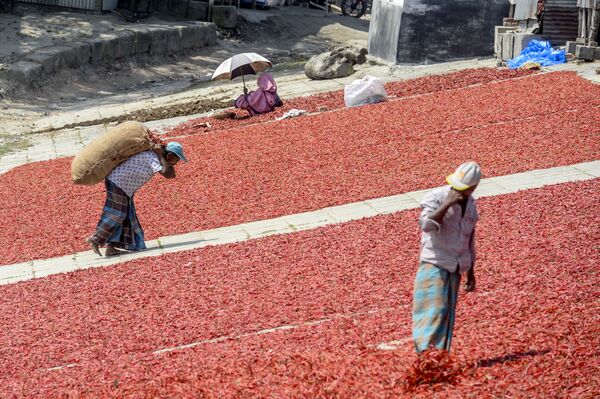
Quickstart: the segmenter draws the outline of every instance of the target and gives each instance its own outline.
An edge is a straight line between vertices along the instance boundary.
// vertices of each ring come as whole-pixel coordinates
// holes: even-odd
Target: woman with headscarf
[[[236,108],[247,110],[252,116],[265,113],[272,112],[275,108],[283,105],[282,101],[277,94],[277,86],[272,75],[269,73],[262,73],[257,80],[258,89],[242,95],[234,102]]]

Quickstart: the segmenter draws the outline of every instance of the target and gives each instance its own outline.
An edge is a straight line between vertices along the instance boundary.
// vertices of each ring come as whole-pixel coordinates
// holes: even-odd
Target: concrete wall
[[[115,60],[140,55],[180,54],[189,50],[215,45],[217,41],[216,27],[214,23],[202,22],[188,22],[175,25],[145,24],[133,24],[126,29],[110,34],[105,34],[80,42],[71,42],[46,48],[42,48],[24,56],[20,61],[10,64],[5,72],[8,79],[28,87],[43,77],[56,73],[68,67],[76,68],[88,64],[109,64]]]
[[[369,34],[368,48],[369,54],[390,61],[396,61],[397,47],[399,34],[404,0],[374,0],[372,6],[371,18]]]
[[[537,4],[537,0],[518,0],[516,4],[514,19],[519,20],[536,19]]]
[[[375,0],[373,18],[369,35],[370,53],[375,56],[401,64],[428,64],[481,56],[492,56],[494,52],[494,26],[500,25],[509,12],[509,2],[505,0],[406,0],[402,1]],[[396,56],[390,55],[396,47]],[[390,3],[385,6],[385,1]]]

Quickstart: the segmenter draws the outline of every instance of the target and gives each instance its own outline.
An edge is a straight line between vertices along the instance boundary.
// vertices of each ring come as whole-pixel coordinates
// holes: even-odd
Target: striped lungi
[[[413,298],[413,338],[416,350],[420,353],[432,346],[439,349],[450,350],[455,318],[455,312],[460,284],[460,273],[452,273],[428,263],[421,263],[416,274]]]
[[[115,247],[133,251],[145,249],[144,234],[140,224],[138,220],[133,200],[133,197],[129,197],[123,190],[107,179],[105,179],[105,183],[107,192],[107,196],[101,217],[97,225],[96,230],[91,239],[96,244],[100,246],[110,243]]]

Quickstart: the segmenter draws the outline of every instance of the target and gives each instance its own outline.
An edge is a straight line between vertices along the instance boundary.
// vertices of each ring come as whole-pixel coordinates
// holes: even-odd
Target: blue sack
[[[511,69],[515,69],[530,61],[539,63],[542,66],[547,66],[564,63],[566,62],[566,55],[564,50],[553,50],[549,42],[547,41],[532,40],[525,49],[522,50],[521,54],[508,62],[508,67]]]

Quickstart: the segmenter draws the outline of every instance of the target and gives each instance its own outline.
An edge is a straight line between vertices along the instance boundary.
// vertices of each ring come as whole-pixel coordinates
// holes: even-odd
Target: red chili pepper
[[[443,177],[467,158],[481,162],[487,177],[595,160],[599,155],[600,88],[570,72],[533,75],[520,80],[509,80],[525,73],[489,69],[468,71],[391,84],[389,88],[404,96],[404,100],[298,118],[275,123],[261,123],[218,130],[215,126],[209,134],[182,139],[192,162],[178,166],[178,178],[169,181],[156,177],[136,195],[136,207],[148,239],[264,219],[442,185]],[[104,200],[103,185],[88,187],[73,186],[69,176],[69,158],[23,166],[0,176],[0,218],[7,221],[0,230],[0,265],[69,254],[87,249],[83,239],[94,231]],[[324,95],[341,103],[341,93]],[[272,121],[272,116],[266,115],[258,121]],[[313,96],[298,101],[314,101]]]

